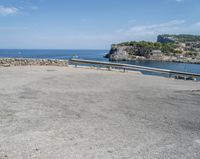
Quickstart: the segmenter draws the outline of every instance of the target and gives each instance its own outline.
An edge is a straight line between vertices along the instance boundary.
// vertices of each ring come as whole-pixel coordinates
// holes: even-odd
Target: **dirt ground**
[[[15,159],[104,159],[200,159],[200,82],[178,80],[152,76],[147,76],[134,72],[126,73],[79,68],[63,67],[28,66],[26,67],[18,67],[0,68],[0,159],[8,158]]]

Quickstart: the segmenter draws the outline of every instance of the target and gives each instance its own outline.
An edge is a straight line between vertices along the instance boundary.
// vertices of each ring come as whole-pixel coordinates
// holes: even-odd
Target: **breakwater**
[[[68,60],[64,60],[48,59],[32,59],[16,58],[0,58],[0,65],[1,67],[18,66],[68,66]]]

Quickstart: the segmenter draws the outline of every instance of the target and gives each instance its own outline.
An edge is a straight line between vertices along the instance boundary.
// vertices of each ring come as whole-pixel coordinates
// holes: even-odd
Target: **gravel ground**
[[[88,159],[186,159],[200,159],[200,82],[184,81],[160,77],[146,76],[135,72],[129,73],[124,73],[80,68],[50,67],[28,66],[26,67],[18,67],[0,68],[0,159],[8,158],[15,159]]]

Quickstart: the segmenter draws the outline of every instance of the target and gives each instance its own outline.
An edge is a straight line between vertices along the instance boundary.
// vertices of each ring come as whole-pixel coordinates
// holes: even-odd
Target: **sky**
[[[200,0],[0,0],[0,48],[3,49],[109,49],[112,44],[127,41],[140,41],[142,40],[155,41],[158,34],[200,34]]]

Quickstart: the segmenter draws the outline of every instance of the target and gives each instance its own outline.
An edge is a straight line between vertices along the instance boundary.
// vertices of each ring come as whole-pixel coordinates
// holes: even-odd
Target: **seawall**
[[[68,66],[68,60],[63,60],[47,59],[33,59],[17,58],[0,58],[0,66],[6,67],[13,66],[62,66],[60,67],[64,66]]]

